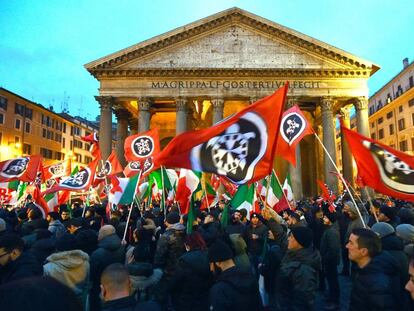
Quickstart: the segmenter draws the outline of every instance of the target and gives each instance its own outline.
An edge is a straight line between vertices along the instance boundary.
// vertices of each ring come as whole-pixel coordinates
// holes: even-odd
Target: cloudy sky
[[[98,82],[83,68],[84,64],[124,48],[212,14],[236,6],[330,44],[380,65],[382,69],[369,80],[370,95],[376,91],[402,69],[402,59],[408,57],[411,62],[414,58],[414,39],[412,23],[414,19],[414,0],[350,0],[341,2],[333,0],[287,0],[248,0],[242,1],[228,0],[192,1],[176,0],[165,1],[157,0],[146,1],[132,0],[84,0],[0,0],[0,86],[45,106],[53,105],[55,110],[59,112],[63,102],[67,102],[70,113],[94,119],[99,112],[94,96],[98,94]]]

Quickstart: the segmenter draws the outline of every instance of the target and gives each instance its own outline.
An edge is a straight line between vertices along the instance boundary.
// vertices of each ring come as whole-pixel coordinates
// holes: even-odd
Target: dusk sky
[[[369,81],[370,94],[374,93],[402,69],[402,60],[408,56],[410,63],[414,58],[414,38],[412,25],[414,18],[414,0],[379,1],[375,0],[350,0],[341,2],[324,0],[304,1],[253,0],[239,1],[224,0],[214,1],[154,0],[150,1],[102,0],[79,1],[73,0],[0,0],[1,17],[0,22],[0,86],[47,107],[53,105],[55,111],[60,112],[62,102],[66,100],[71,114],[94,119],[99,112],[98,104],[93,97],[98,94],[98,82],[82,67],[86,63],[186,24],[235,6],[283,25],[373,62],[382,68]]]

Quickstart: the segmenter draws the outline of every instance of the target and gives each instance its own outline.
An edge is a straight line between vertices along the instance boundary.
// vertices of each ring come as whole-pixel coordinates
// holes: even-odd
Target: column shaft
[[[214,124],[222,120],[223,118],[224,103],[224,99],[218,98],[219,99],[214,99],[211,101],[213,105],[213,124]]]
[[[150,109],[151,107],[151,103],[148,98],[140,98],[139,101],[138,123],[138,131],[139,133],[147,131],[150,129],[150,125],[151,113]]]
[[[353,185],[353,167],[352,156],[345,138],[343,133],[341,130],[341,145],[342,167],[342,172],[345,179]],[[346,128],[350,128],[350,113],[348,109],[343,107],[340,111],[342,117],[343,123]]]
[[[116,152],[118,159],[122,166],[126,166],[126,162],[124,152],[124,145],[125,139],[128,135],[128,118],[130,114],[125,110],[118,110],[117,112],[116,110],[117,122],[117,131],[116,135],[117,140],[116,147]]]
[[[176,101],[176,135],[177,135],[186,131],[187,129],[187,108],[188,100],[184,98],[177,98]]]
[[[329,98],[324,98],[321,103],[322,113],[323,137],[323,143],[326,149],[335,163],[336,165],[336,158],[335,135],[335,131],[333,113],[333,100]],[[331,190],[337,193],[338,191],[338,184],[337,177],[329,172],[336,171],[335,167],[331,162],[328,156],[324,152],[324,167],[325,181]]]
[[[100,120],[99,139],[99,143],[102,157],[105,161],[109,156],[111,152],[112,146],[112,113],[113,97],[109,96],[95,96],[96,100],[100,103]]]

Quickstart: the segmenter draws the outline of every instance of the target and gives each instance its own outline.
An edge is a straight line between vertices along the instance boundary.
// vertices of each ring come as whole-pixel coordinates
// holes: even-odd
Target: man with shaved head
[[[126,310],[141,311],[139,310],[158,311],[162,309],[154,302],[144,302],[138,303],[130,291],[131,291],[131,285],[127,268],[123,265],[119,263],[115,263],[108,266],[103,272],[101,276],[101,295],[104,302],[102,307],[102,311],[119,311]]]

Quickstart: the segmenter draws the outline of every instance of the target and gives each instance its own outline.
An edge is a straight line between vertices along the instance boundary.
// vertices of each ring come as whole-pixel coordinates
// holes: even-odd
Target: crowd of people
[[[45,219],[32,201],[19,208],[5,207],[0,210],[0,308],[6,310],[150,310],[250,310],[341,310],[414,310],[414,261],[413,256],[414,234],[414,209],[412,203],[387,199],[375,199],[371,205],[356,204],[345,195],[334,205],[319,198],[299,201],[279,215],[269,207],[262,207],[260,213],[249,213],[244,209],[235,210],[223,199],[214,208],[200,210],[200,202],[196,202],[194,223],[187,225],[188,217],[179,214],[179,209],[173,205],[165,212],[157,206],[133,206],[128,224],[128,205],[109,210],[101,205],[86,207],[79,204],[61,205],[58,212],[50,212]],[[349,295],[344,294],[339,275],[349,278],[352,287]],[[316,296],[323,297],[321,307],[315,307]]]

